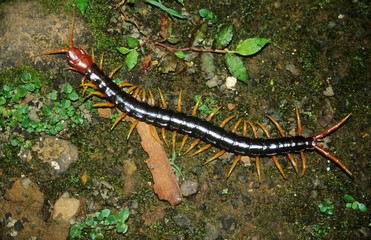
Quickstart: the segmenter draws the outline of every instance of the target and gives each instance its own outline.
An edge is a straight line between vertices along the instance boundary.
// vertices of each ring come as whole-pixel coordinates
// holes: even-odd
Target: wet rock
[[[80,206],[80,200],[79,200],[75,198],[61,198],[56,201],[56,202],[54,206],[53,219],[56,220],[60,220],[66,222],[67,222],[71,219],[78,213]]]
[[[55,173],[60,174],[66,171],[70,164],[78,160],[78,152],[77,148],[73,144],[68,141],[54,137],[46,136],[40,138],[38,142],[32,147],[32,151],[36,153],[38,157],[41,161],[49,163],[51,167]]]
[[[330,97],[328,96],[334,96],[335,95],[333,90],[332,86],[328,86],[325,90],[324,92],[323,90],[323,95]]]
[[[208,223],[206,223],[205,228],[205,234],[203,240],[215,240],[219,238],[220,233],[220,229],[216,226],[212,224]]]
[[[229,233],[233,232],[235,230],[236,226],[236,220],[232,218],[222,218],[221,221],[223,228],[223,229]]]
[[[183,214],[178,214],[174,216],[173,219],[176,225],[182,228],[191,230],[192,232],[192,227],[191,222],[189,218]]]
[[[231,198],[231,203],[234,209],[237,209],[239,204],[239,197],[237,196],[235,196]]]
[[[242,198],[242,200],[246,205],[250,205],[251,203],[251,199],[247,196],[243,194],[241,194]]]
[[[14,229],[17,231],[20,231],[24,229],[24,227],[21,221],[19,220],[17,221],[16,221],[14,225]]]
[[[182,195],[186,197],[197,193],[198,186],[198,182],[195,180],[186,180],[181,184],[180,188]]]
[[[285,66],[286,70],[290,71],[294,76],[296,76],[300,75],[300,70],[293,64],[289,64]]]
[[[237,176],[237,180],[242,183],[246,183],[247,180],[247,176],[244,174],[238,174]]]

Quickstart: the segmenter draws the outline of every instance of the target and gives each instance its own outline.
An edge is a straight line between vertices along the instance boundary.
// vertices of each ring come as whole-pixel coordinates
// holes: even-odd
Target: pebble
[[[323,90],[323,95],[330,97],[330,96],[334,96],[334,92],[332,86],[328,86],[325,90],[324,92]]]
[[[229,233],[231,233],[234,229],[235,231],[236,225],[236,220],[232,218],[222,218],[221,220],[223,228],[223,229]]]
[[[220,229],[216,226],[210,223],[206,223],[205,228],[205,234],[203,240],[214,240],[219,239],[220,231]]]
[[[20,231],[24,229],[24,227],[21,221],[19,220],[17,221],[16,221],[14,225],[14,229],[17,231]]]
[[[71,163],[77,161],[78,157],[78,152],[77,147],[72,144],[71,142],[61,139],[54,137],[46,136],[40,138],[38,142],[32,147],[32,151],[37,153],[38,159],[45,162],[49,163],[55,173],[59,174],[64,172],[67,170]]]
[[[193,195],[197,193],[198,186],[198,182],[195,180],[186,180],[181,184],[180,188],[182,195],[186,197]]]
[[[174,216],[173,219],[176,225],[182,228],[191,230],[192,232],[192,227],[191,222],[189,218],[183,214],[178,214]]]
[[[247,176],[244,174],[238,174],[237,177],[238,181],[242,183],[246,183],[247,181]]]
[[[53,219],[56,220],[61,220],[65,222],[69,222],[69,220],[73,218],[78,212],[80,207],[80,200],[79,200],[75,198],[59,198],[56,202],[54,206]]]

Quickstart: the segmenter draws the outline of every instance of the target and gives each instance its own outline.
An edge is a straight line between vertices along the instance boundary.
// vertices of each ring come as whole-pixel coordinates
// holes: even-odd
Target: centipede
[[[211,119],[220,108],[215,109],[206,119],[200,119],[195,115],[201,99],[200,97],[191,114],[187,114],[181,111],[181,90],[177,110],[168,109],[160,89],[161,106],[155,105],[153,93],[149,91],[149,101],[146,100],[146,91],[142,90],[142,98],[138,97],[140,91],[139,87],[129,83],[116,84],[112,80],[112,75],[106,75],[102,69],[102,63],[99,67],[86,51],[73,45],[74,18],[73,18],[69,35],[68,48],[54,50],[34,55],[28,58],[54,54],[66,54],[67,61],[71,69],[83,75],[82,85],[85,92],[88,86],[96,90],[88,95],[95,95],[107,100],[109,102],[96,104],[95,107],[115,107],[123,113],[115,120],[114,126],[127,115],[136,119],[129,131],[129,136],[137,123],[141,121],[151,125],[151,132],[156,127],[161,129],[163,141],[168,145],[164,132],[168,130],[172,132],[172,143],[174,149],[177,132],[184,135],[179,151],[182,151],[189,136],[196,139],[184,153],[189,153],[201,141],[207,144],[190,155],[195,155],[213,146],[221,150],[203,164],[206,164],[218,158],[227,152],[235,154],[235,158],[228,173],[228,177],[243,156],[254,157],[258,179],[261,180],[260,167],[260,158],[271,157],[283,177],[287,178],[278,160],[278,155],[287,155],[295,171],[299,176],[303,176],[306,170],[306,157],[303,152],[315,151],[339,166],[348,176],[352,177],[351,171],[335,156],[325,149],[321,143],[323,139],[339,128],[350,118],[350,114],[332,126],[313,136],[307,137],[302,136],[302,128],[298,108],[296,106],[297,136],[287,136],[276,120],[269,116],[270,121],[274,124],[280,133],[280,137],[272,137],[265,127],[261,124],[240,119],[236,122],[231,130],[226,130],[225,126],[234,116],[227,117],[220,125],[212,124]],[[292,154],[300,154],[302,168],[300,172]],[[257,128],[261,128],[267,137],[258,137]],[[247,136],[247,127],[252,127],[253,137]],[[242,123],[243,129],[240,134],[237,130]],[[86,79],[90,82],[85,83]],[[127,90],[123,91],[124,86]]]

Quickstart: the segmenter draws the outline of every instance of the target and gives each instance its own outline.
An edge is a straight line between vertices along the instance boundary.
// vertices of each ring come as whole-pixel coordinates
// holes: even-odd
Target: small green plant
[[[325,202],[323,202],[318,205],[320,212],[330,215],[333,215],[333,210],[334,208],[332,203],[330,199],[328,198],[323,201]]]
[[[209,11],[206,9],[200,9],[199,11],[199,15],[203,18],[207,19],[205,20],[210,20],[211,22],[215,24],[218,20],[217,16],[215,16],[213,12]]]
[[[174,171],[177,176],[183,179],[184,179],[181,169],[182,168],[177,165],[176,165],[175,161],[177,157],[176,151],[173,151],[172,154],[171,158],[169,158],[169,161],[173,171]]]
[[[111,211],[109,209],[105,209],[100,212],[96,212],[94,217],[87,217],[85,221],[74,225],[70,228],[69,235],[70,237],[75,238],[81,237],[84,232],[89,235],[90,239],[103,239],[105,231],[113,230],[115,229],[118,234],[124,234],[128,231],[128,226],[126,222],[129,216],[129,212],[127,208],[123,208],[117,215],[111,215]]]
[[[11,85],[4,85],[0,90],[0,130],[5,129],[9,131],[13,128],[21,128],[29,133],[44,133],[50,135],[55,135],[62,131],[68,125],[73,126],[83,124],[83,120],[80,112],[73,103],[78,100],[78,95],[69,83],[65,84],[62,89],[62,95],[55,91],[49,93],[46,97],[40,96],[39,91],[42,85],[40,79],[31,75],[29,72],[24,72],[20,79],[21,84],[17,86]],[[17,146],[20,140],[12,138],[10,142],[12,146]],[[90,107],[88,102],[86,108]]]
[[[331,228],[330,226],[323,226],[315,224],[310,226],[309,226],[308,230],[312,235],[314,237],[318,238],[325,237],[329,235],[329,230],[330,232]]]
[[[367,208],[366,205],[355,200],[352,196],[348,195],[344,195],[343,198],[346,203],[346,208],[355,210],[356,211],[358,210],[362,212],[367,212]]]

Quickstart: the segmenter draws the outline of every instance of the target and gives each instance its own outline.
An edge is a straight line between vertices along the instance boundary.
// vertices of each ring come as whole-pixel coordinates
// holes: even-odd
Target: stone
[[[56,202],[54,206],[53,219],[62,221],[67,222],[74,217],[78,213],[80,206],[80,200],[79,200],[75,198],[61,198],[56,201]]]

